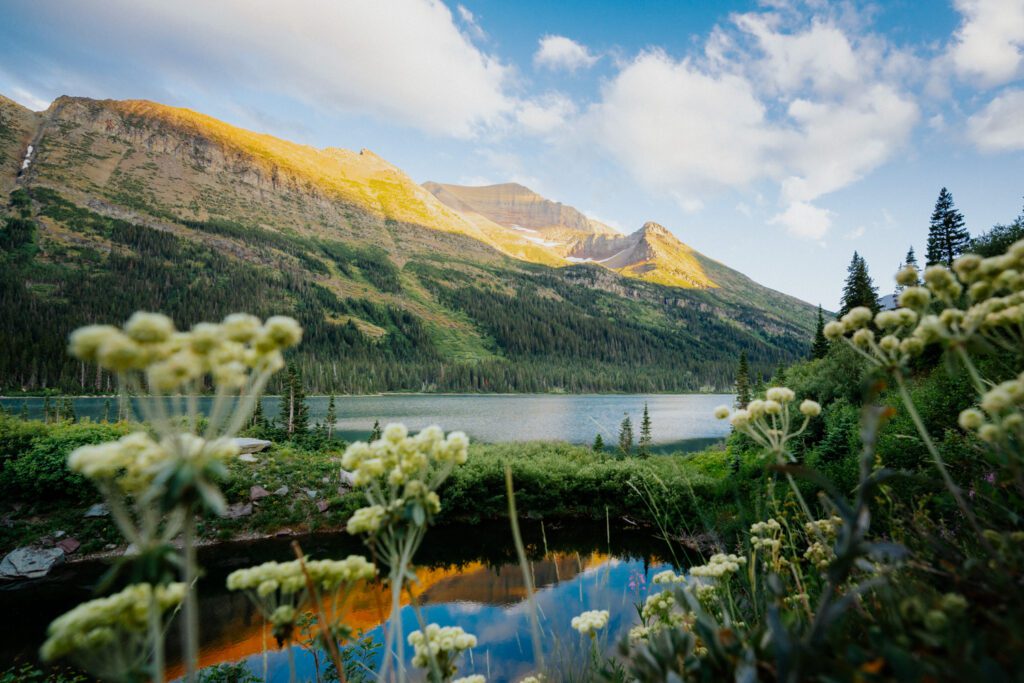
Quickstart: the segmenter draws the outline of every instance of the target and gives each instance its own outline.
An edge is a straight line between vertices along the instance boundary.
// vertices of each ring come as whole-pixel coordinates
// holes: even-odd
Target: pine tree
[[[44,400],[42,408],[43,416],[43,421],[48,424],[51,420],[51,415],[52,407],[50,397],[46,396]]]
[[[251,425],[255,427],[260,427],[264,426],[265,422],[263,407],[262,396],[259,396],[256,401],[251,421]]]
[[[828,354],[829,348],[829,343],[824,334],[824,324],[823,310],[820,303],[818,307],[816,330],[811,349],[811,355],[812,359],[818,359],[823,358]]]
[[[112,408],[110,399],[109,398],[104,401],[104,411],[102,421],[109,424],[111,416],[111,408]]]
[[[647,403],[645,403],[642,415],[641,425],[638,446],[638,454],[642,457],[646,457],[650,455],[650,446],[652,441],[651,422]]]
[[[24,421],[27,421],[29,418],[29,412],[28,405],[27,401],[23,401],[19,413],[19,418]]]
[[[603,452],[604,448],[604,444],[603,439],[600,433],[597,433],[594,440],[592,447],[593,452],[599,453]]]
[[[335,397],[332,393],[329,398],[326,415],[326,420],[327,438],[329,439],[333,438],[333,434],[337,417],[335,403]]]
[[[73,422],[77,422],[77,417],[71,397],[64,397],[61,408],[61,419]]]
[[[926,265],[942,264],[950,266],[955,258],[961,254],[970,246],[970,234],[966,228],[963,215],[954,207],[953,196],[944,186],[940,192],[931,217],[928,236]]]
[[[375,420],[371,432],[369,439],[371,442],[378,440],[382,438],[382,429],[380,425],[379,420]]]
[[[746,352],[744,350],[740,355],[739,363],[736,375],[735,386],[736,396],[736,408],[745,409],[751,400],[751,387],[748,360]]]
[[[631,421],[627,413],[625,414],[620,426],[619,439],[619,447],[622,454],[628,456],[632,453],[634,435]]]
[[[771,386],[776,387],[785,386],[786,380],[786,366],[781,360],[775,370],[770,382]]]
[[[841,317],[854,308],[859,307],[867,307],[875,314],[881,309],[878,299],[877,290],[869,274],[865,260],[855,251],[848,269],[848,273],[842,295],[842,303],[838,316]]]

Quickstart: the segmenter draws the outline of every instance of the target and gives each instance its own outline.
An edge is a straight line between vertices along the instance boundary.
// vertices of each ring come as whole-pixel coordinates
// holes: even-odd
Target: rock
[[[241,454],[248,454],[260,452],[271,446],[273,442],[265,440],[249,438],[234,438],[233,442],[239,449]]]
[[[340,470],[339,479],[341,484],[349,488],[353,488],[355,484],[354,478],[354,474],[343,469]]]
[[[253,511],[253,507],[252,503],[236,503],[234,504],[228,505],[222,516],[228,519],[235,519],[251,515]]]
[[[252,463],[258,462],[258,459],[253,455],[248,453],[244,453],[239,455],[238,459],[243,462]]]
[[[318,509],[320,513],[326,513],[329,508],[329,502],[325,500],[319,500],[316,504]]]
[[[109,509],[105,503],[97,503],[88,508],[84,515],[85,518],[96,518],[109,516]]]
[[[55,539],[60,539],[67,535],[67,531],[59,530],[53,533],[53,535]]]
[[[81,544],[78,540],[72,537],[61,539],[56,545],[56,547],[61,549],[64,553],[69,555],[75,553],[80,548]]]
[[[304,493],[311,499],[316,499],[317,495],[318,495],[318,491],[310,489],[304,489]]]
[[[109,543],[104,546],[104,550],[108,551],[113,550],[117,547],[115,543]]]
[[[264,488],[257,485],[255,485],[250,488],[250,501],[256,501],[271,495],[271,493]]]
[[[139,554],[138,548],[135,543],[130,543],[125,549],[121,555],[125,557],[135,556]]]
[[[45,576],[55,567],[63,563],[65,554],[61,548],[43,548],[36,546],[29,546],[16,549],[10,552],[0,563],[0,579],[15,580],[40,578]]]
[[[283,528],[279,530],[274,534],[278,537],[288,537],[293,535],[293,531],[289,528]]]
[[[287,485],[283,485],[274,491],[274,495],[283,496],[288,494],[290,489]]]

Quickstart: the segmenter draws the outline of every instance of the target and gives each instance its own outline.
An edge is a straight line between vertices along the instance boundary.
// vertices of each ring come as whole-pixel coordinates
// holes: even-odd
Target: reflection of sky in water
[[[571,619],[581,612],[592,609],[609,609],[610,615],[608,627],[602,632],[598,642],[609,651],[638,619],[634,605],[643,599],[651,577],[668,565],[650,566],[646,571],[642,562],[611,559],[588,567],[571,577],[539,588],[535,595],[542,628],[545,657],[563,671],[588,655],[590,643],[570,628]],[[459,626],[478,637],[478,646],[460,660],[459,675],[484,674],[490,682],[516,681],[534,670],[528,606],[525,600],[503,605],[458,600],[430,603],[432,593],[429,589],[425,594],[428,603],[419,609],[425,622]],[[270,681],[288,681],[287,654],[281,650],[268,653],[268,670]],[[300,680],[313,677],[313,658],[307,651],[296,648],[296,659]],[[508,571],[521,575],[518,565],[507,565],[499,569],[477,570],[486,572],[492,582],[500,582]],[[402,612],[404,634],[420,628],[413,609],[407,605]],[[254,655],[245,661],[256,674],[262,674],[262,656]],[[383,630],[379,627],[369,633],[376,639],[383,641]],[[412,679],[421,679],[420,670],[415,670]],[[411,659],[411,648],[406,646],[406,657]]]
[[[653,443],[673,443],[689,439],[725,437],[729,425],[712,417],[716,405],[733,403],[729,395],[417,395],[341,396],[336,398],[337,428],[346,439],[365,438],[376,419],[382,423],[401,421],[415,431],[436,423],[448,431],[461,429],[477,440],[492,442],[536,440],[563,440],[575,443],[591,443],[596,433],[601,433],[606,442],[615,442],[624,412],[628,412],[638,436],[643,404],[648,404],[653,426]],[[105,398],[86,397],[75,400],[76,413],[96,419],[103,418]],[[16,413],[25,401],[33,418],[41,415],[43,398],[0,399],[0,404]],[[322,396],[308,399],[313,423],[324,419],[328,400]],[[278,397],[266,397],[263,410],[270,418],[277,415],[279,403]],[[201,399],[201,405],[207,405],[210,399]]]

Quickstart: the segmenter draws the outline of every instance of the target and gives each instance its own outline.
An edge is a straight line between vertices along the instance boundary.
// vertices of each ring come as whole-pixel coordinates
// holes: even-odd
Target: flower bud
[[[802,414],[808,417],[815,417],[820,415],[822,409],[819,403],[809,399],[806,399],[800,403],[799,409]]]

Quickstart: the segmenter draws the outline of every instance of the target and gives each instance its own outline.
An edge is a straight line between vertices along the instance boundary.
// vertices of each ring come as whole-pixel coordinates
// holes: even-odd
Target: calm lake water
[[[717,405],[733,403],[733,395],[695,394],[663,395],[409,395],[341,396],[336,398],[337,429],[346,439],[365,438],[377,419],[383,425],[389,422],[403,422],[414,431],[436,423],[447,431],[463,430],[474,440],[489,442],[560,440],[576,443],[590,443],[599,432],[607,443],[615,443],[624,414],[629,414],[637,436],[643,407],[647,403],[651,417],[653,444],[664,446],[700,446],[728,435],[728,424],[713,417],[712,412]],[[107,398],[83,397],[74,399],[76,414],[97,419],[103,419]],[[5,408],[17,412],[26,403],[31,417],[41,417],[43,398],[7,398],[0,401]],[[308,400],[312,423],[325,420],[328,398],[311,396]],[[266,396],[263,409],[270,418],[278,414],[280,398]],[[114,399],[111,410],[116,417],[116,403]]]
[[[653,574],[684,558],[645,531],[586,524],[550,524],[542,531],[539,522],[526,521],[522,530],[535,581],[546,659],[564,670],[577,670],[590,644],[571,629],[570,618],[587,609],[609,609],[611,619],[599,643],[608,652],[637,620],[635,604],[645,599]],[[534,669],[528,611],[521,569],[516,561],[507,525],[432,529],[416,559],[418,582],[415,593],[425,623],[460,626],[478,637],[479,645],[460,665],[460,676],[479,672],[493,682],[516,681]],[[264,665],[263,620],[244,596],[227,592],[223,583],[231,570],[269,560],[293,559],[288,538],[206,548],[199,557],[207,572],[201,583],[202,666],[240,661],[261,677]],[[0,620],[0,663],[33,658],[50,620],[84,599],[106,566],[98,562],[63,567],[44,582],[0,592],[0,611],[10,618]],[[345,622],[380,642],[383,638],[381,610],[387,611],[387,597],[379,586],[369,585],[353,594]],[[300,538],[304,551],[315,557],[341,557],[366,550],[345,533]],[[287,652],[275,648],[273,638],[267,635],[266,665],[270,681],[288,681]],[[317,663],[311,651],[295,648],[300,680],[311,680]],[[414,610],[408,603],[401,612],[405,634],[419,627]],[[169,675],[174,678],[182,674],[176,643],[170,642]],[[380,648],[371,660],[378,664]]]

